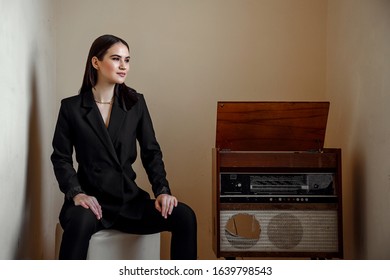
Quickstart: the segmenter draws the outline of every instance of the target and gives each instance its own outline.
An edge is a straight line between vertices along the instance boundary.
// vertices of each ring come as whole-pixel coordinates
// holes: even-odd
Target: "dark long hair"
[[[97,71],[92,65],[92,58],[96,56],[98,60],[102,60],[108,49],[112,46],[117,43],[121,43],[125,45],[129,49],[128,43],[124,40],[116,36],[107,34],[108,35],[103,35],[97,38],[91,45],[86,63],[84,75],[82,85],[79,91],[79,94],[83,94],[91,90],[96,85],[98,76]],[[116,84],[114,91],[120,98],[120,99],[124,104],[126,109],[130,109],[138,100],[135,90],[129,87],[124,83],[120,84]]]

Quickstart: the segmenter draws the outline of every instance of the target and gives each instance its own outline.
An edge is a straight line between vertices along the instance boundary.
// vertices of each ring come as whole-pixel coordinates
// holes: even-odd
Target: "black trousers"
[[[166,231],[172,232],[170,253],[171,259],[180,260],[189,260],[197,258],[197,224],[195,214],[191,208],[185,204],[179,202],[177,207],[175,207],[171,215],[166,219],[155,209],[154,200],[147,200],[143,217],[139,220],[134,220],[119,216],[112,228],[128,233],[139,234],[151,234]],[[59,259],[73,259],[77,260],[86,259],[91,236],[98,231],[104,229],[101,223],[91,211],[80,206],[70,206],[67,210],[61,221],[61,225],[64,231],[59,255]]]

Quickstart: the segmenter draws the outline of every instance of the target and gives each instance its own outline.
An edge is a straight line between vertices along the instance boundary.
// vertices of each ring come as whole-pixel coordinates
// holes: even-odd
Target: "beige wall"
[[[60,99],[77,93],[80,86],[86,56],[92,40],[104,33],[116,34],[127,40],[131,47],[131,70],[127,83],[145,94],[162,148],[172,189],[179,199],[191,205],[198,215],[199,233],[199,259],[215,259],[211,248],[211,150],[215,141],[216,101],[224,100],[331,100],[331,107],[326,142],[327,147],[339,147],[343,148],[345,258],[362,259],[389,258],[390,247],[388,218],[389,208],[389,161],[387,156],[390,133],[386,118],[388,100],[390,67],[389,62],[389,0],[201,0],[197,1],[181,0],[154,1],[126,0],[106,1],[100,0],[14,1],[0,0],[0,59],[2,63],[0,85],[2,89],[1,118],[0,218],[3,225],[0,231],[0,259],[54,258],[54,231],[61,200],[49,159],[51,148],[50,144]],[[136,168],[139,172],[139,184],[149,190],[149,184],[138,162]],[[167,258],[168,234],[163,236],[163,258]]]
[[[345,249],[347,258],[370,259],[390,259],[390,225],[389,221],[390,205],[390,128],[389,124],[390,84],[390,1],[384,0],[376,0],[372,1],[364,0],[334,0],[328,1],[327,76],[327,95],[332,104],[327,137],[329,145],[338,145],[343,148],[344,208]]]
[[[131,47],[131,69],[127,83],[145,94],[154,122],[156,132],[164,153],[168,176],[173,191],[179,199],[191,205],[197,213],[199,228],[199,259],[214,259],[211,243],[211,151],[215,141],[216,101],[221,100],[323,100],[325,96],[326,66],[326,1],[317,0],[281,1],[216,0],[190,1],[173,0],[165,1],[83,1],[59,1],[58,11],[57,56],[57,92],[59,98],[76,94],[80,86],[87,52],[93,39],[104,33],[116,34],[126,39]],[[149,186],[138,164],[140,177],[137,183],[149,190]],[[168,244],[164,236],[163,244]]]
[[[18,0],[12,1],[0,0],[0,84],[1,92],[0,113],[1,126],[0,133],[0,219],[1,223],[0,234],[0,259],[32,259],[51,258],[54,239],[54,226],[57,215],[53,210],[55,193],[54,182],[48,158],[51,149],[50,144],[52,135],[53,119],[55,112],[55,38],[54,7],[49,0],[28,1]]]

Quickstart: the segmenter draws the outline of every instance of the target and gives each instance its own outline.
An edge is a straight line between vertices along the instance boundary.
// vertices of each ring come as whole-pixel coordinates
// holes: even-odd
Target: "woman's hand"
[[[161,194],[156,198],[155,203],[155,207],[162,215],[165,219],[172,213],[174,207],[176,207],[178,203],[177,199],[173,196],[168,194]]]
[[[100,220],[102,217],[102,210],[100,205],[95,197],[87,195],[83,193],[80,193],[75,196],[74,196],[73,200],[76,206],[81,206],[87,209],[89,209],[94,213],[98,220]]]

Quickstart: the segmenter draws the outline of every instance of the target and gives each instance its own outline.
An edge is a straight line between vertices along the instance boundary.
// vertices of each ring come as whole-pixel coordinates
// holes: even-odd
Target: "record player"
[[[341,166],[341,148],[323,148],[330,102],[225,102],[219,101],[217,107],[216,142],[213,151],[213,249],[217,257],[231,258],[242,257],[318,258],[343,258],[342,207]]]

